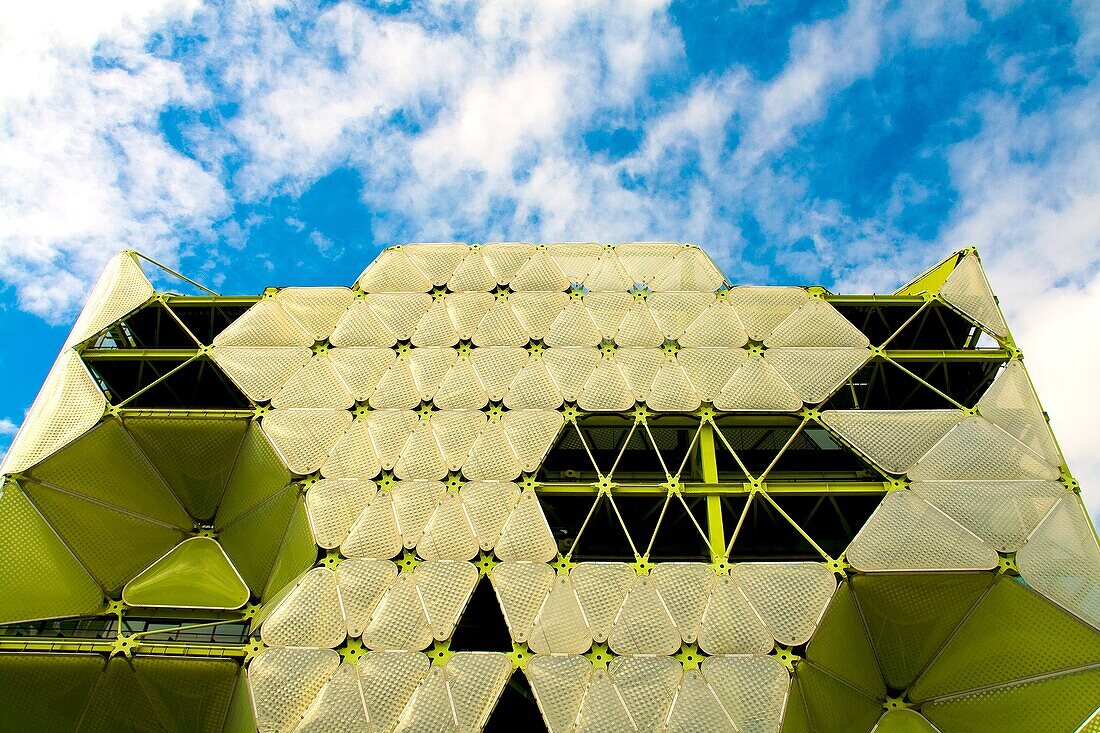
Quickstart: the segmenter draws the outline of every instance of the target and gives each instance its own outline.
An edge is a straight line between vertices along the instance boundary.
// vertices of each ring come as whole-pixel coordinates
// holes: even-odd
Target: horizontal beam
[[[263,295],[203,296],[167,295],[164,301],[170,306],[249,306],[263,299]]]
[[[943,362],[958,361],[966,362],[983,361],[995,361],[999,362],[1008,361],[1011,357],[1010,352],[1004,349],[996,348],[983,348],[981,349],[932,350],[923,350],[911,349],[907,350],[893,349],[888,349],[883,352],[885,357],[895,361]]]
[[[766,483],[759,489],[771,494],[796,495],[880,495],[886,493],[892,485],[884,482],[835,481],[776,481]],[[739,483],[724,482],[714,483],[693,483],[681,484],[679,491],[685,496],[700,496],[745,495],[755,491],[749,482]],[[593,483],[566,483],[548,482],[539,484],[536,488],[537,494],[550,495],[596,495],[597,489]],[[612,495],[651,496],[665,496],[669,491],[659,483],[622,483],[612,489]]]
[[[923,295],[840,294],[825,293],[821,297],[830,303],[848,305],[899,306],[919,306],[927,301]],[[250,305],[263,299],[264,295],[245,295],[197,296],[170,294],[165,297],[165,301],[170,305],[190,306],[213,305],[235,306],[240,305]]]
[[[110,654],[116,651],[116,642],[112,639],[85,639],[34,637],[20,636],[18,637],[0,637],[0,652],[81,653],[97,653]],[[140,655],[202,657],[209,658],[227,658],[244,659],[249,653],[249,647],[242,644],[217,645],[213,644],[178,642],[150,642],[138,641],[135,652]]]
[[[157,349],[123,348],[116,349],[108,348],[88,348],[81,351],[81,357],[86,361],[169,361],[174,360],[183,361],[202,354],[200,349]]]
[[[886,349],[878,359],[887,358],[898,361],[940,362],[947,361],[1008,361],[1011,357],[1010,351],[998,348],[984,348],[982,349],[931,350],[909,349]],[[87,348],[80,353],[87,360],[147,360],[184,360],[201,354],[201,349],[179,348],[172,349],[110,348]]]
[[[824,300],[833,304],[864,306],[919,306],[925,303],[926,299],[920,295],[887,295],[869,294],[861,295],[825,293],[821,295]]]
[[[250,408],[246,409],[176,408],[124,408],[118,409],[118,413],[124,417],[146,417],[192,419],[206,419],[215,418],[236,419],[251,418],[256,415],[256,411]]]

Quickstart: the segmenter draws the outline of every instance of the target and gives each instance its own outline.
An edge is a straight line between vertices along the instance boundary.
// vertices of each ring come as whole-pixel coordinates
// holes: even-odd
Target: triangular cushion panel
[[[316,559],[317,547],[313,542],[303,501],[296,486],[291,485],[278,492],[220,531],[219,540],[255,596],[264,597],[281,588]]]
[[[808,664],[818,665],[846,682],[875,697],[884,696],[886,689],[876,658],[875,651],[867,636],[864,623],[850,583],[844,583],[839,587],[807,649],[806,659]]]
[[[1096,714],[1097,691],[1100,687],[1100,669],[1094,667],[1007,684],[992,690],[978,690],[926,704],[922,709],[923,714],[937,726],[936,730],[948,733],[985,733],[990,730],[999,733],[1034,733],[1038,731],[1064,731],[1078,733],[1095,733],[1100,727]]]
[[[260,597],[264,599],[276,592],[316,561],[318,556],[318,548],[314,543],[304,502],[299,499],[291,516],[278,548],[267,583]]]
[[[28,481],[23,488],[33,503],[68,546],[109,595],[113,595],[131,578],[182,540],[185,534],[180,529],[64,491]]]
[[[870,696],[836,677],[811,664],[800,665],[796,673],[808,716],[811,721],[813,733],[868,733],[881,716],[882,710],[881,700]],[[790,729],[785,728],[783,733],[790,733]]]
[[[159,474],[173,491],[191,516],[204,521],[212,519],[220,502],[249,424],[247,419],[228,420],[211,416],[165,417],[147,415],[125,416],[123,423]]]
[[[941,288],[944,282],[958,264],[963,254],[959,252],[955,252],[935,265],[926,270],[895,291],[894,295],[916,295],[927,292],[935,293]]]
[[[814,731],[868,731],[869,725],[857,716],[861,708],[859,691],[881,702],[886,688],[912,702],[916,708],[910,716],[886,714],[875,729],[894,733],[937,730],[950,732],[1076,730],[1095,707],[1096,659],[1100,658],[1100,634],[1011,577],[980,573],[913,573],[890,575],[856,575],[841,587],[809,646],[806,660],[795,669],[795,691],[803,700]],[[797,715],[786,732],[800,730]],[[882,681],[875,681],[875,661],[882,672]],[[845,707],[852,718],[846,722],[840,712]]]
[[[70,445],[34,468],[27,474],[30,480],[63,490],[89,500],[109,505],[149,520],[187,530],[193,526],[192,520],[118,419],[108,419]]]
[[[224,494],[213,525],[219,531],[272,496],[291,482],[291,474],[283,464],[274,448],[268,440],[258,422],[251,422],[246,430],[224,489]]]
[[[1091,627],[1015,580],[1003,576],[965,617],[943,647],[910,689],[910,696],[917,701],[934,700],[964,692],[1001,686],[1006,683],[1094,665],[1100,657],[1100,636]]]
[[[284,539],[297,548],[302,532],[288,533],[289,505],[280,512],[258,511],[249,521],[238,522],[289,484],[290,475],[258,425],[244,418],[228,420],[201,416],[163,416],[139,413],[120,420],[109,419],[29,471],[22,487],[36,507],[104,589],[113,592],[174,547],[195,526],[215,518],[214,525],[220,531],[234,525],[224,546],[257,595],[265,590]],[[316,554],[311,540],[308,553],[298,548],[292,567],[300,564],[302,556]],[[244,536],[251,531],[262,534],[264,538]]]
[[[2,692],[3,725],[5,730],[45,732],[74,730],[81,713],[85,708],[106,666],[106,660],[99,654],[60,655],[56,654],[1,654],[0,659],[0,688]]]
[[[140,657],[130,660],[118,655],[107,664],[82,714],[79,730],[97,733],[112,733],[123,730],[190,731],[197,733],[220,733],[233,694],[239,666],[231,660],[199,660],[193,659]]]
[[[0,623],[91,614],[103,607],[103,591],[57,534],[14,482],[8,482],[0,496],[0,585],[4,590],[4,602],[0,607]]]
[[[850,582],[868,637],[872,644],[886,684],[895,689],[905,689],[909,687],[955,629],[959,622],[988,590],[994,579],[989,573],[928,573],[873,575],[866,574],[854,576]]]
[[[125,585],[122,594],[123,602],[133,606],[220,609],[233,609],[242,607],[249,600],[249,590],[223,549],[213,538],[193,537],[182,542]]]
[[[965,255],[940,287],[939,294],[943,299],[967,316],[980,326],[997,336],[1004,337],[1008,335],[1008,330],[984,272],[976,253],[972,252]]]

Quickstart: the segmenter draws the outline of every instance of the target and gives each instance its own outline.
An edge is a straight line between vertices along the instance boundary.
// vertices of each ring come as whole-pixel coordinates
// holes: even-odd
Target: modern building
[[[160,267],[133,251],[116,255],[98,282],[3,463],[0,503],[0,731],[356,732],[517,730],[790,733],[1097,733],[1100,729],[1100,553],[1093,529],[974,250],[956,252],[891,295],[839,295],[820,288],[734,286],[699,247],[668,243],[604,244],[413,244],[384,250],[351,287],[271,288],[256,296],[222,296],[181,280],[188,295],[155,290],[145,273]]]

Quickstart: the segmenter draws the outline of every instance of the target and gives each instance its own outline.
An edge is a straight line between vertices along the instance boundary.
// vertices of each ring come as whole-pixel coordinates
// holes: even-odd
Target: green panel
[[[45,655],[6,654],[0,656],[0,729],[28,733],[69,733],[75,730],[88,698],[105,665],[104,659],[97,655]]]
[[[256,725],[253,712],[251,694],[248,685],[246,674],[242,668],[238,673],[233,694],[222,729],[222,733],[256,733]]]
[[[797,676],[792,682],[787,700],[783,718],[782,733],[813,733],[802,694],[800,681]]]
[[[128,583],[123,590],[123,601],[133,606],[234,609],[242,607],[249,600],[250,592],[217,541],[202,537],[192,537],[182,542]]]
[[[96,613],[103,605],[103,591],[80,564],[15,483],[10,481],[0,495],[0,589],[0,623]]]
[[[920,701],[1059,670],[1095,663],[1100,659],[1100,632],[1064,611],[1014,580],[1002,576],[909,692],[913,700]]]
[[[852,587],[887,685],[895,689],[907,689],[994,580],[991,573],[920,573],[914,574],[869,575],[863,574],[852,577]]]
[[[868,640],[849,583],[842,583],[835,594],[817,630],[814,634],[807,648],[807,658],[819,666],[840,677],[876,698],[883,698],[887,692],[874,657],[874,652]]]
[[[264,598],[276,593],[316,562],[318,550],[311,532],[307,513],[304,506],[304,499],[300,499],[288,526],[282,546],[277,557],[268,582],[263,594]]]
[[[152,523],[110,508],[81,499],[71,494],[28,483],[25,487],[27,494],[61,537],[111,596],[121,588],[123,584],[173,547],[184,538],[183,533],[174,528]]]
[[[225,494],[217,514],[215,525],[219,530],[228,525],[271,496],[290,482],[291,476],[268,441],[258,423],[252,422],[244,437],[237,459],[225,490]]]
[[[287,529],[290,518],[298,503],[298,491],[296,485],[289,485],[223,530],[219,536],[219,540],[243,578],[256,596],[260,596],[264,590]]]
[[[153,464],[193,517],[203,521],[211,521],[217,509],[249,423],[243,419],[207,418],[169,418],[136,416],[126,418],[124,424]]]
[[[138,681],[130,660],[117,655],[110,660],[85,710],[79,733],[117,733],[121,731],[163,731],[174,730],[168,726],[172,721],[162,720]]]
[[[954,270],[960,259],[959,253],[955,253],[923,273],[919,276],[905,285],[894,294],[899,295],[911,295],[926,292],[937,293],[947,278]]]
[[[117,420],[109,419],[29,471],[27,475],[37,481],[54,485],[123,509],[189,530],[193,522],[132,439]]]
[[[1095,710],[1100,698],[1100,669],[1095,669],[1035,680],[1011,686],[979,692],[924,705],[923,713],[945,733],[1047,733],[1074,733]]]
[[[911,710],[893,710],[885,713],[875,729],[875,733],[939,733],[933,725],[919,713]]]
[[[232,660],[209,660],[189,658],[153,657],[137,657],[132,661],[137,680],[147,695],[160,720],[164,721],[168,730],[180,733],[219,733],[229,708],[240,667]]]
[[[803,661],[796,669],[796,677],[800,680],[803,696],[814,733],[865,733],[871,730],[883,712],[881,700],[872,698],[816,667],[812,663]]]

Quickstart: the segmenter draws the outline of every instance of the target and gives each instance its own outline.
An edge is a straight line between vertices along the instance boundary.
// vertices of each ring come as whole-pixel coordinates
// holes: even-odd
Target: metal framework
[[[734,287],[698,247],[676,244],[410,245],[387,249],[350,288],[270,288],[259,296],[222,296],[132,251],[119,254],[100,279],[4,463],[0,515],[0,688],[11,690],[0,709],[18,730],[115,730],[124,724],[167,730],[247,731],[508,729],[538,721],[550,730],[736,730],[781,733],[1084,730],[1100,724],[1100,554],[1095,535],[974,250],[956,252],[891,295],[838,295],[821,288]],[[140,267],[144,261],[202,293],[156,292]],[[75,703],[59,710],[42,682],[71,684]]]

